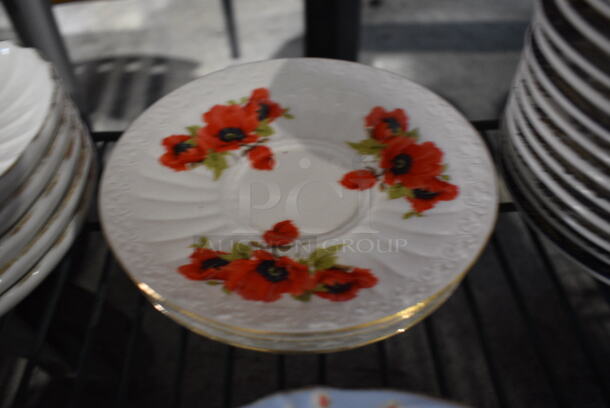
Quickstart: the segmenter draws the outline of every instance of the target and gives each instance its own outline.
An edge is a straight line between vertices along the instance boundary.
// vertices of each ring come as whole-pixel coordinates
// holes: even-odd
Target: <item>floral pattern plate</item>
[[[447,408],[463,406],[415,394],[385,390],[346,390],[327,388],[315,388],[278,394],[263,399],[242,408]]]
[[[383,327],[399,333],[401,324],[431,312],[433,303],[454,288],[477,257],[491,232],[497,211],[496,179],[491,159],[479,135],[455,109],[432,92],[397,75],[352,63],[315,59],[272,60],[232,67],[193,81],[160,100],[135,121],[117,144],[103,176],[100,197],[101,219],[108,241],[129,275],[154,302],[195,321],[244,336],[290,337],[325,337]]]

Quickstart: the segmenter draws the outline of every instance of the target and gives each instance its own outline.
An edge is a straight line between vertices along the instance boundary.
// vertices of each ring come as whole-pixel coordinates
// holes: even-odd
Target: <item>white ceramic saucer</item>
[[[275,394],[248,405],[242,408],[449,408],[462,406],[433,398],[415,394],[389,390],[348,390],[320,387]]]
[[[29,209],[47,186],[51,180],[56,174],[61,163],[67,158],[72,157],[66,155],[70,148],[74,148],[78,151],[80,147],[73,144],[80,143],[79,138],[74,136],[74,125],[68,116],[59,128],[48,149],[27,179],[7,198],[0,203],[0,237],[2,237]]]
[[[105,233],[116,256],[135,282],[158,303],[207,325],[245,336],[327,337],[392,324],[398,325],[425,315],[433,303],[459,282],[480,253],[492,229],[498,207],[494,167],[483,142],[471,125],[450,105],[432,92],[399,76],[355,63],[316,59],[288,59],[235,66],[191,82],[154,104],[128,129],[118,143],[106,167],[100,191],[100,214]],[[251,247],[222,265],[230,264],[230,284],[210,285],[205,281],[188,279],[177,271],[191,262],[189,255],[199,253],[190,246],[204,235],[217,250]],[[253,251],[251,241],[257,241],[275,256]],[[276,234],[293,236],[286,244],[275,240]],[[342,248],[327,249],[334,244],[344,244]]]
[[[72,122],[68,127],[69,136],[65,135],[73,140],[75,146],[64,155],[63,161],[40,195],[18,222],[11,227],[7,232],[0,237],[0,270],[8,263],[12,262],[16,254],[29,244],[34,236],[40,232],[51,217],[60,203],[64,200],[65,194],[73,183],[74,174],[78,171],[78,166],[83,166],[87,163],[81,159],[82,151],[81,147],[82,141],[82,134]]]
[[[7,290],[27,272],[48,249],[61,233],[77,207],[86,184],[88,173],[94,159],[90,142],[83,140],[89,136],[82,134],[82,147],[76,156],[78,161],[74,170],[67,174],[68,188],[60,198],[61,200],[45,224],[39,226],[37,232],[26,245],[14,253],[10,259],[4,259],[3,267],[0,271],[0,294]]]
[[[0,316],[2,316],[20,302],[40,284],[53,270],[68,250],[78,235],[80,228],[86,217],[90,202],[94,191],[96,170],[92,169],[89,176],[88,187],[81,198],[78,208],[71,218],[68,223],[61,228],[61,234],[32,268],[28,271],[10,288],[0,295]]]
[[[60,89],[56,88],[52,104],[41,126],[28,140],[28,145],[24,147],[19,156],[15,157],[10,153],[16,146],[12,146],[22,139],[22,135],[29,135],[32,131],[30,125],[34,120],[37,113],[35,110],[27,110],[9,125],[2,128],[2,141],[0,141],[0,147],[5,155],[10,159],[10,164],[0,176],[0,201],[10,199],[15,192],[23,184],[39,165],[42,158],[56,136],[60,126],[68,119],[69,111],[66,107],[65,97]]]
[[[4,178],[5,174],[20,158],[32,141],[44,126],[45,118],[49,115],[56,86],[52,78],[50,66],[40,58],[34,50],[18,47],[10,42],[0,42],[0,66],[2,66],[1,76],[4,84],[0,93],[0,103],[2,107],[0,114],[0,128],[4,130],[0,135],[0,179]]]
[[[535,78],[544,88],[551,98],[556,102],[573,118],[582,126],[586,127],[590,131],[594,133],[606,142],[610,144],[610,132],[597,123],[585,113],[577,107],[560,91],[556,87],[543,71],[538,62],[534,57],[529,44],[524,51],[524,58],[529,66]]]
[[[562,130],[562,135],[571,139],[589,154],[610,167],[610,158],[604,149],[603,142],[599,140],[585,128],[579,125],[551,100],[542,93],[539,83],[534,79],[529,67],[526,63],[518,74],[518,78],[524,82],[524,86],[530,92],[533,97],[532,102],[538,107],[553,121],[556,126]]]

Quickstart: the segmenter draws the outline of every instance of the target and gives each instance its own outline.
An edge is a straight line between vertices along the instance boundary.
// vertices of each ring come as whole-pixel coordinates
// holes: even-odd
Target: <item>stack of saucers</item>
[[[506,138],[503,153],[504,165],[512,193],[533,222],[564,250],[586,266],[593,275],[610,284],[610,29],[610,5],[602,1],[545,0],[537,2],[534,19],[526,39],[525,48],[509,101],[504,120]]]
[[[0,77],[4,79],[0,92],[0,200],[0,315],[7,312],[37,286],[52,270],[72,243],[83,219],[91,193],[95,171],[95,158],[88,133],[81,122],[74,106],[54,77],[53,70],[34,50],[21,48],[9,42],[0,42]]]
[[[358,347],[406,331],[446,301],[481,252],[494,225],[497,209],[497,193],[493,164],[482,139],[463,116],[433,92],[400,76],[359,64],[321,59],[298,58],[237,65],[195,80],[156,102],[131,125],[114,148],[102,178],[99,196],[100,219],[105,235],[120,264],[158,310],[195,332],[240,347],[273,352],[328,352]]]

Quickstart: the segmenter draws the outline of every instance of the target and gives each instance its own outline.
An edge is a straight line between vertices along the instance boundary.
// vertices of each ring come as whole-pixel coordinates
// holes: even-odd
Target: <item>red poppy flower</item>
[[[285,110],[277,103],[271,100],[269,90],[265,88],[258,88],[253,91],[248,102],[245,106],[245,111],[256,113],[256,118],[260,121],[267,120],[269,123],[284,114]]]
[[[178,271],[186,277],[193,280],[224,280],[228,278],[226,267],[230,262],[220,257],[220,255],[226,255],[226,252],[217,251],[205,248],[198,248],[190,255],[191,263],[189,264],[183,265],[178,268]]]
[[[399,182],[408,187],[415,188],[422,185],[431,178],[438,176],[442,171],[442,161],[443,153],[434,143],[430,142],[418,144],[409,138],[398,138],[389,143],[387,148],[382,151],[380,166],[385,169],[385,180],[387,184],[393,184]]]
[[[387,142],[402,132],[406,131],[408,127],[408,117],[403,109],[396,109],[392,111],[385,111],[384,107],[377,106],[372,109],[370,113],[366,116],[365,121],[366,126],[373,129],[372,133],[372,137],[382,142]]]
[[[357,170],[346,173],[340,181],[343,186],[348,189],[359,190],[364,190],[368,189],[372,187],[376,184],[377,179],[374,173],[368,170]]]
[[[307,267],[287,257],[277,257],[266,251],[258,250],[253,252],[254,258],[247,260],[237,260],[230,263],[225,269],[230,276],[224,284],[227,289],[239,293],[244,299],[268,302],[276,301],[285,293],[300,295],[312,288],[313,283],[309,276]]]
[[[250,161],[253,168],[260,170],[271,170],[274,168],[275,162],[272,151],[268,147],[264,146],[257,146],[248,151],[248,157]]]
[[[413,209],[417,212],[422,212],[434,207],[438,201],[450,201],[456,198],[459,190],[458,186],[439,180],[435,178],[431,178],[421,187],[413,189],[414,198],[407,198],[407,200],[411,202]]]
[[[191,137],[187,135],[172,135],[163,139],[162,144],[165,147],[166,151],[159,159],[160,163],[177,171],[183,171],[188,169],[188,164],[203,161],[206,156],[205,150],[196,145],[189,143]]]
[[[358,268],[354,268],[350,271],[332,268],[329,269],[317,271],[314,280],[316,287],[322,285],[326,291],[314,292],[317,296],[334,301],[346,301],[354,298],[360,289],[373,287],[377,284],[378,280],[369,269]]]
[[[299,232],[297,227],[290,220],[286,220],[281,222],[276,223],[271,229],[267,231],[263,234],[263,238],[268,245],[273,246],[282,246],[287,245],[293,242],[299,236]]]
[[[258,125],[258,121],[254,112],[248,112],[239,105],[216,105],[202,116],[207,125],[198,131],[198,141],[201,146],[207,149],[214,149],[214,151],[225,151],[238,149],[241,145],[256,142],[259,138],[254,132]]]

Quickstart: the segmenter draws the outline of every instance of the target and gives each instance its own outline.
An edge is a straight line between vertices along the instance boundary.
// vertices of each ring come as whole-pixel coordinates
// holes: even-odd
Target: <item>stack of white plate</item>
[[[95,158],[89,136],[79,117],[75,108],[54,77],[52,68],[34,50],[21,48],[9,42],[0,42],[0,76],[3,80],[0,91],[0,315],[5,313],[21,300],[43,280],[54,267],[73,241],[82,222],[92,188],[95,171]]]
[[[513,193],[532,221],[550,236],[555,242],[587,267],[595,276],[610,284],[610,4],[600,0],[577,1],[565,0],[537,1],[533,22],[527,37],[522,59],[513,87],[504,119],[505,139],[503,154],[505,168]]]

